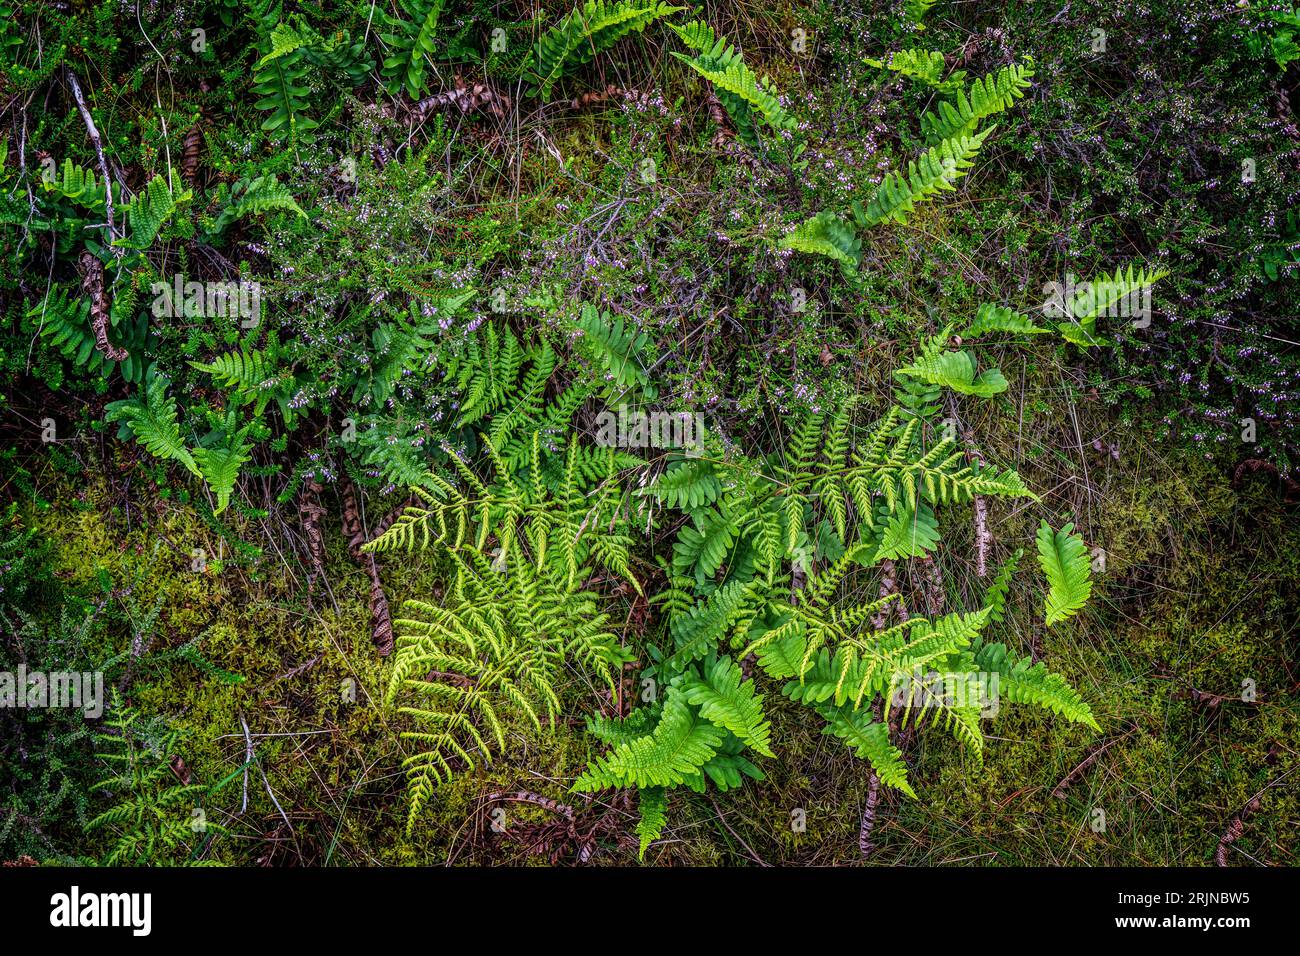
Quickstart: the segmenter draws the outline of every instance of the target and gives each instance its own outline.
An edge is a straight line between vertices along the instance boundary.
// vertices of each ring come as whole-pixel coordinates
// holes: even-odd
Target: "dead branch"
[[[318,499],[323,487],[312,477],[303,483],[298,498],[298,508],[300,524],[307,543],[310,565],[307,576],[309,593],[314,591],[317,578],[323,574],[325,557],[323,535],[320,522],[325,510]]]
[[[66,77],[98,159],[98,164],[104,181],[106,219],[110,246],[117,237],[117,233],[114,220],[111,179],[103,148],[101,137],[87,105],[75,72],[69,66],[65,72]],[[118,257],[122,256],[122,250],[114,248],[114,255]]]
[[[572,807],[531,791],[517,791],[513,792],[495,792],[484,795],[481,799],[486,802],[520,802],[538,806],[563,816],[572,821],[575,815]]]
[[[340,468],[339,488],[342,506],[342,520],[345,537],[350,552],[367,573],[371,582],[369,594],[373,642],[380,656],[386,656],[392,652],[394,645],[394,637],[391,615],[380,577],[378,563],[372,553],[362,551],[362,547],[366,542],[366,536],[361,518],[355,486],[345,470]]]
[[[90,315],[97,349],[112,362],[124,362],[130,356],[126,350],[112,344],[108,338],[108,327],[110,323],[110,312],[105,291],[105,279],[103,263],[88,250],[83,250],[77,262],[82,275],[82,287],[90,301]]]
[[[1116,737],[1092,748],[1082,761],[1063,778],[1053,790],[1052,796],[1057,799],[1066,799],[1065,791],[1085,774],[1112,745],[1132,735],[1133,729],[1121,736]]]
[[[457,76],[454,88],[423,98],[405,109],[411,119],[421,122],[433,111],[455,107],[463,116],[475,110],[486,112],[495,118],[503,119],[512,104],[510,97],[483,83],[466,84]],[[394,105],[384,110],[391,116],[396,117],[402,106]]]
[[[1227,829],[1220,839],[1215,852],[1215,862],[1218,867],[1228,867],[1228,848],[1243,835],[1245,822],[1251,815],[1259,810],[1261,805],[1261,797],[1255,797],[1237,814],[1229,822]]]

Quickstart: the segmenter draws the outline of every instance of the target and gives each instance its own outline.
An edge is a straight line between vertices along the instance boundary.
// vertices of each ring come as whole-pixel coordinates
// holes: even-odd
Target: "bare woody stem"
[[[87,104],[78,79],[74,71],[69,67],[66,71],[67,80],[87,130],[88,136],[95,150],[104,185],[106,219],[110,246],[117,237],[117,231],[115,226],[111,182],[108,165],[106,160],[101,137]],[[115,249],[114,255],[121,257],[121,250]]]

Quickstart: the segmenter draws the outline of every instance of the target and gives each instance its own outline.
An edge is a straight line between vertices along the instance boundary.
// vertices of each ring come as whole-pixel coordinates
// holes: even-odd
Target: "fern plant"
[[[1022,63],[1010,65],[976,80],[971,85],[969,93],[959,90],[952,100],[941,101],[937,107],[923,114],[921,121],[922,132],[932,145],[954,137],[973,134],[981,121],[1006,110],[1023,96],[1034,74],[1032,58],[1026,57]]]
[[[1111,344],[1097,333],[1096,324],[1098,317],[1105,315],[1136,315],[1142,310],[1137,299],[1168,273],[1164,270],[1149,270],[1130,263],[1127,268],[1120,267],[1111,275],[1103,275],[1083,284],[1075,291],[1066,289],[1049,300],[1046,311],[1065,319],[1056,325],[1060,333],[1067,341],[1082,347]]]
[[[211,375],[216,383],[229,390],[236,405],[251,404],[254,417],[261,417],[269,403],[273,401],[278,405],[287,424],[292,425],[295,413],[289,402],[297,387],[297,379],[291,368],[284,367],[281,363],[284,356],[277,337],[272,333],[263,349],[240,349],[217,356],[210,362],[189,361],[190,366]]]
[[[1086,603],[1091,593],[1091,564],[1085,544],[1079,536],[1073,533],[1073,524],[1068,524],[1056,532],[1043,520],[1037,535],[1038,561],[1049,585],[1045,614],[1046,624],[1050,626],[1076,614]]]
[[[934,145],[914,161],[909,161],[905,171],[891,172],[885,176],[873,197],[864,208],[859,204],[854,206],[854,217],[860,228],[888,221],[904,223],[916,204],[945,191],[955,191],[954,182],[964,176],[973,166],[973,159],[995,126],[973,134],[959,133]]]
[[[553,495],[540,480],[540,434],[534,431],[531,444],[533,464],[528,481],[520,482],[485,439],[494,477],[488,484],[458,457],[452,456],[465,490],[436,475],[428,476],[436,492],[413,488],[421,503],[408,509],[383,535],[365,546],[370,551],[432,549],[453,568],[450,591],[441,604],[407,601],[407,617],[396,622],[399,633],[388,695],[412,721],[413,729],[402,734],[419,748],[405,760],[410,796],[409,830],[437,787],[459,769],[472,769],[506,749],[506,729],[513,720],[540,730],[544,721],[553,725],[564,710],[561,695],[567,669],[574,668],[615,690],[615,677],[629,656],[618,642],[594,585],[599,573],[612,573],[641,589],[629,566],[627,525],[614,455],[608,455],[605,472],[594,480],[582,472],[576,439],[569,446],[562,483]]]
[[[596,758],[574,784],[574,791],[593,792],[608,788],[634,787],[638,790],[640,855],[660,836],[666,821],[666,791],[681,785],[702,793],[710,780],[721,793],[740,786],[746,777],[763,780],[762,771],[744,755],[747,750],[770,757],[770,727],[762,708],[762,695],[755,692],[753,679],[744,680],[737,664],[729,656],[710,654],[704,661],[672,677],[662,702],[654,702],[622,720],[588,719],[588,730],[599,740],[613,748],[607,755]]]
[[[137,710],[123,703],[115,691],[104,721],[104,730],[93,735],[101,750],[95,755],[107,764],[111,773],[92,788],[109,792],[118,802],[85,824],[88,833],[103,831],[112,842],[102,861],[103,865],[156,866],[213,865],[208,861],[195,862],[194,855],[203,833],[222,829],[216,824],[207,822],[196,806],[208,788],[175,780],[170,762],[180,736],[175,729],[149,734]]]
[[[717,36],[709,25],[701,21],[692,21],[684,25],[668,24],[685,45],[696,51],[694,55],[687,55],[674,51],[673,55],[707,80],[717,91],[719,101],[736,127],[738,138],[748,146],[756,147],[760,144],[759,119],[776,132],[793,131],[797,125],[794,119],[782,106],[770,79],[760,80],[744,62],[740,54],[725,38]]]
[[[926,445],[921,417],[907,418],[901,405],[893,408],[868,430],[855,449],[849,447],[853,403],[847,401],[833,416],[811,415],[796,429],[784,460],[769,461],[765,469],[727,468],[703,459],[678,463],[643,493],[685,509],[692,520],[683,527],[673,548],[672,569],[676,576],[694,578],[696,586],[707,590],[711,581],[749,580],[759,575],[772,582],[783,564],[807,552],[815,539],[832,542],[832,549],[857,541],[868,542],[882,558],[918,556],[931,552],[939,540],[934,507],[970,501],[974,496],[1030,497],[1028,490],[1015,471],[969,465],[953,439],[944,438]]]
[[[155,176],[132,200],[126,208],[131,235],[119,240],[119,244],[138,250],[144,250],[151,246],[165,223],[175,212],[179,203],[187,201],[192,196],[188,189],[175,196],[161,176]]]
[[[951,350],[944,347],[952,329],[946,329],[942,334],[929,338],[911,364],[895,371],[895,377],[915,379],[930,385],[943,386],[959,393],[987,398],[1006,390],[1009,385],[999,369],[993,368],[977,373],[977,362],[973,354],[967,350]],[[977,329],[988,331],[989,314],[985,313],[983,324],[977,315]]]
[[[573,351],[586,359],[586,365],[564,361],[558,347],[544,330],[533,342],[522,341],[505,323],[488,322],[440,352],[442,362],[429,364],[437,323],[454,315],[472,294],[466,291],[440,300],[431,317],[413,306],[410,322],[379,323],[375,333],[375,349],[370,365],[355,378],[354,398],[359,408],[356,446],[363,464],[394,486],[418,485],[438,493],[427,477],[429,470],[448,463],[444,445],[454,445],[472,456],[489,446],[517,481],[530,482],[535,466],[543,486],[554,492],[562,482],[570,445],[565,439],[578,412],[599,393],[622,395],[615,382],[649,389],[644,355],[647,337],[589,307],[572,326],[583,335],[573,343]],[[387,410],[381,415],[369,410],[388,400],[398,382],[422,375],[438,376],[454,398],[438,421],[422,413]],[[573,448],[578,470],[586,477],[601,475],[611,455],[619,468],[637,467],[644,462],[630,453],[580,444]],[[534,435],[538,436],[538,453],[534,461]]]
[[[582,6],[576,8],[558,23],[539,37],[525,69],[525,75],[530,83],[530,93],[548,99],[555,84],[563,77],[574,72],[631,33],[643,31],[650,24],[685,9],[671,6],[659,0],[587,0]]]
[[[44,299],[30,308],[26,314],[27,318],[37,325],[40,335],[48,347],[56,349],[73,364],[93,374],[107,375],[110,368],[117,363],[115,358],[96,348],[96,341],[90,319],[90,299],[73,294],[68,288],[56,285],[51,287]],[[112,344],[120,346],[127,344],[121,330],[114,330]],[[124,377],[139,381],[134,367],[124,372]],[[139,330],[133,328],[129,330],[137,345],[141,344]],[[127,355],[137,354],[137,350]]]
[[[847,222],[833,212],[823,211],[800,224],[780,242],[780,248],[824,256],[839,262],[849,275],[855,274],[861,257],[862,241],[851,223]]]
[[[275,176],[269,174],[248,179],[241,179],[230,188],[223,182],[218,188],[216,196],[221,209],[215,218],[201,223],[210,237],[218,237],[233,223],[241,218],[281,211],[291,212],[302,218],[307,217],[288,188],[279,182]]]
[[[259,97],[254,104],[255,108],[269,113],[260,126],[277,140],[293,142],[310,139],[317,122],[307,115],[309,88],[307,78],[313,67],[306,56],[303,37],[286,24],[279,24],[263,38],[260,45],[261,56],[254,65],[252,92]]]
[[[235,409],[231,408],[225,415],[220,424],[193,452],[193,458],[203,479],[217,500],[213,513],[219,516],[227,507],[242,467],[251,460],[252,442],[249,438],[255,427],[254,421],[240,425]]]
[[[979,305],[974,319],[960,333],[961,339],[974,339],[996,333],[1023,334],[1046,334],[1051,330],[1036,325],[1028,315],[1006,307],[988,303]]]
[[[938,0],[904,0],[903,7],[905,20],[919,30],[924,29],[922,22],[932,8]]]
[[[408,315],[377,323],[372,333],[372,348],[365,367],[352,376],[352,398],[360,407],[379,407],[389,401],[403,377],[417,373],[426,363],[440,332],[440,322],[451,320],[473,296],[475,290],[469,289],[454,294],[418,301],[413,297],[408,307]]]
[[[645,332],[637,331],[630,322],[621,317],[614,318],[590,304],[584,304],[576,324],[583,334],[577,345],[578,350],[600,366],[607,385],[605,391],[608,397],[623,398],[634,389],[649,400],[657,395],[646,370],[651,365],[646,356],[650,346],[650,338]]]
[[[412,100],[418,99],[425,88],[424,74],[426,62],[434,53],[439,18],[445,5],[445,0],[399,0],[399,6],[406,18],[383,14],[390,31],[380,36],[392,52],[384,59],[381,70],[389,92],[395,95],[404,88]]]
[[[105,420],[121,422],[121,437],[133,436],[157,458],[178,462],[197,477],[202,475],[181,434],[177,419],[178,413],[175,399],[167,395],[168,380],[160,374],[149,376],[142,393],[131,398],[111,403],[106,408]]]
[[[1269,281],[1277,281],[1280,277],[1291,274],[1296,266],[1300,264],[1300,218],[1294,210],[1289,210],[1283,217],[1277,240],[1264,247],[1259,259],[1260,270]]]
[[[982,497],[1033,497],[1016,472],[969,463],[952,438],[927,438],[937,400],[927,408],[896,406],[863,432],[853,427],[859,403],[848,401],[831,413],[810,415],[792,430],[785,453],[752,470],[701,458],[675,462],[645,493],[690,515],[675,544],[667,589],[655,597],[669,622],[646,675],[666,686],[665,696],[620,721],[591,719],[590,732],[613,749],[593,761],[574,788],[635,787],[639,793],[641,854],[667,824],[666,797],[674,786],[700,790],[708,778],[724,789],[761,774],[749,755],[771,755],[771,739],[757,689],[739,681],[736,660],[754,655],[767,678],[781,682],[783,694],[815,711],[827,735],[840,739],[891,788],[916,796],[884,715],[893,709],[901,726],[939,724],[977,759],[983,758],[981,721],[998,699],[1039,706],[1071,721],[1098,727],[1087,703],[1063,678],[985,638],[986,629],[1003,621],[1018,555],[1003,566],[978,609],[888,621],[897,593],[866,601],[848,599],[881,563],[932,555],[941,543],[936,510]],[[999,375],[976,376],[969,352],[945,353],[948,331],[932,339],[913,363],[899,371],[903,381],[921,380],[929,395],[948,388],[978,397],[995,393]],[[1057,605],[1077,607],[1087,596],[1071,577]],[[1018,325],[1005,313],[984,313],[986,324]]]
[[[854,199],[846,215],[826,210],[801,223],[778,243],[778,247],[826,256],[837,261],[851,279],[861,260],[861,241],[857,231],[887,223],[905,224],[917,204],[955,190],[954,183],[973,169],[974,159],[996,127],[979,128],[982,121],[1009,108],[1024,93],[1034,72],[1031,58],[973,81],[969,93],[958,90],[952,102],[946,101],[922,116],[922,127],[930,146],[917,158],[909,161],[904,169],[887,173],[867,203]],[[936,52],[908,50],[896,53],[887,61],[867,61],[915,78],[931,86],[957,87],[964,81],[964,73],[955,73],[943,84],[939,83],[944,57]]]
[[[886,59],[864,58],[864,62],[871,66],[897,73],[916,82],[935,89],[946,90],[960,86],[966,76],[965,71],[954,71],[947,80],[941,79],[946,69],[946,60],[941,52],[915,48],[906,48],[894,52]]]
[[[167,394],[168,381],[163,375],[151,371],[142,390],[130,398],[110,403],[106,408],[105,421],[120,423],[119,438],[133,437],[159,459],[178,462],[192,474],[203,479],[218,500],[213,514],[220,514],[227,506],[241,467],[250,460],[251,436],[256,427],[255,421],[239,426],[233,408],[219,422],[219,426],[192,450],[182,436],[175,399]]]

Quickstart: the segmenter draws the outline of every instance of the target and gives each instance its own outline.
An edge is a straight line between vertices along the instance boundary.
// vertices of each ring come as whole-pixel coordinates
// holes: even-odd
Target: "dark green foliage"
[[[87,832],[107,834],[107,850],[102,862],[106,865],[190,865],[210,825],[215,832],[219,827],[209,823],[197,803],[206,789],[202,785],[178,783],[174,778],[173,755],[180,735],[174,730],[152,731],[143,726],[139,714],[115,695],[105,718],[103,731],[94,735],[100,751],[96,754],[110,773],[95,786],[111,795],[114,805],[86,822]]]
[[[404,89],[412,99],[418,99],[425,88],[425,65],[434,53],[437,44],[438,22],[444,6],[444,0],[401,0],[400,6],[405,18],[381,14],[392,32],[382,34],[382,38],[392,51],[383,61],[382,70],[389,92],[395,94]]]
[[[553,87],[562,77],[575,71],[631,33],[642,31],[651,23],[684,9],[670,6],[660,0],[585,0],[584,4],[578,7],[540,37],[533,50],[526,71],[534,91],[544,99],[549,97]]]
[[[406,0],[389,3],[28,3],[0,6],[0,664],[99,669],[122,694],[103,724],[75,712],[0,710],[0,860],[335,865],[572,861],[682,863],[858,863],[862,807],[876,807],[873,863],[1206,864],[1231,813],[1265,795],[1232,852],[1248,863],[1294,860],[1296,799],[1279,783],[1297,743],[1291,643],[1297,393],[1294,16],[1276,4],[1029,7],[919,3],[685,8],[623,0],[527,10]],[[259,312],[164,307],[175,284],[257,283]],[[694,437],[660,442],[650,420],[678,415]],[[969,682],[997,678],[996,701],[955,696]],[[373,654],[386,613],[398,642],[390,658]],[[1115,822],[1109,837],[1085,827],[1097,805]],[[504,832],[484,820],[511,793]],[[786,825],[791,806],[807,809],[807,832]]]

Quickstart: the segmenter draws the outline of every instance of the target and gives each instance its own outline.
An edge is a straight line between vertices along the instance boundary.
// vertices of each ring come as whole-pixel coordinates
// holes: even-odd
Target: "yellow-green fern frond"
[[[1087,603],[1092,589],[1090,557],[1083,539],[1073,532],[1073,524],[1067,524],[1058,531],[1054,531],[1046,521],[1042,521],[1037,537],[1038,562],[1050,586],[1045,608],[1046,623],[1050,626],[1075,614]]]

